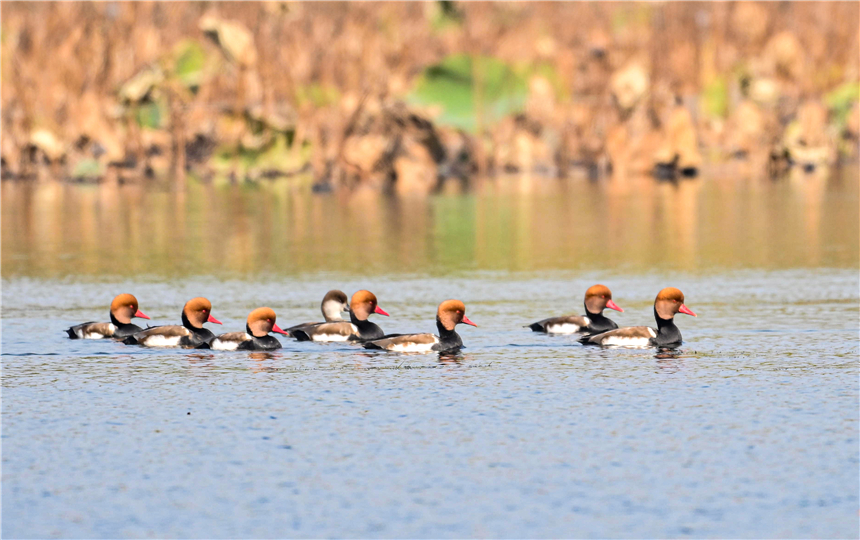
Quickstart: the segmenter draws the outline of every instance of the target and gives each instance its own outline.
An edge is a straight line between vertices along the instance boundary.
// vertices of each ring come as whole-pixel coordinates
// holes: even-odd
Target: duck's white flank
[[[79,338],[86,339],[101,339],[107,336],[99,332],[94,332],[84,333],[83,329],[78,329],[76,332]],[[110,334],[108,335],[113,335],[117,328],[113,323],[109,323],[108,327]]]
[[[650,346],[650,339],[656,337],[657,335],[656,331],[650,327],[645,327],[650,337],[642,336],[632,337],[620,335],[609,335],[600,341],[601,345],[632,347],[645,347]],[[623,331],[624,329],[619,330]]]
[[[312,341],[323,342],[341,342],[348,341],[350,335],[344,335],[340,333],[333,333],[329,334],[323,333],[315,333],[310,336]],[[358,334],[358,329],[355,325],[351,325],[352,333],[354,334]]]
[[[315,334],[311,336],[313,341],[322,342],[343,342],[348,340],[349,336],[340,334]]]
[[[563,334],[569,334],[576,333],[580,332],[583,327],[576,324],[566,323],[558,324],[548,325],[546,329],[548,333]],[[586,325],[590,323],[589,320]]]
[[[399,343],[392,346],[389,350],[396,352],[410,352],[423,353],[432,352],[432,347],[439,342],[438,336],[434,336],[434,343]]]
[[[650,342],[650,339],[645,337],[631,337],[609,336],[600,342],[602,345],[621,346],[648,346]]]
[[[182,336],[171,336],[169,337],[161,335],[152,335],[144,338],[139,344],[149,347],[177,347]]]
[[[244,335],[244,339],[240,340],[229,340],[223,341],[217,338],[214,339],[210,344],[210,348],[213,350],[217,350],[232,351],[237,350],[238,346],[245,341],[251,340],[252,336],[246,333]]]

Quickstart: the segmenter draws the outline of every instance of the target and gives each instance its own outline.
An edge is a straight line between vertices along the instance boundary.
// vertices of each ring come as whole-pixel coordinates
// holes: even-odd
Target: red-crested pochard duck
[[[367,290],[360,290],[352,296],[350,304],[350,321],[324,323],[292,331],[291,335],[299,341],[317,341],[321,342],[340,341],[364,341],[378,339],[384,336],[382,329],[377,325],[367,320],[370,314],[376,313],[386,316],[390,316],[378,304],[376,296]]]
[[[138,326],[131,323],[131,319],[135,317],[146,319],[151,318],[139,310],[137,298],[131,294],[126,293],[116,296],[112,301],[110,307],[110,323],[87,322],[70,327],[66,330],[70,339],[95,339],[110,338],[121,339],[143,330]]]
[[[183,308],[181,317],[182,325],[171,325],[152,327],[129,336],[123,342],[130,345],[135,344],[150,347],[171,347],[194,348],[202,344],[211,341],[215,336],[209,329],[203,328],[203,324],[207,322],[223,324],[211,315],[211,303],[207,298],[197,297],[188,301]]]
[[[597,284],[586,290],[584,302],[586,314],[581,316],[572,315],[549,318],[528,325],[533,331],[554,334],[562,334],[585,333],[593,334],[618,328],[616,323],[603,315],[603,310],[607,308],[622,312],[621,308],[613,302],[611,292],[607,286]]]
[[[344,321],[341,315],[342,312],[350,312],[349,300],[345,293],[339,290],[329,290],[323,298],[321,305],[321,309],[325,322],[340,322]],[[295,330],[318,325],[324,323],[316,322],[317,323],[309,322],[291,326],[284,331],[289,335]]]
[[[661,289],[655,300],[654,307],[654,314],[657,324],[657,329],[645,326],[626,327],[584,337],[580,339],[580,343],[609,346],[644,347],[672,347],[682,344],[682,337],[680,331],[674,323],[674,314],[681,313],[697,317],[684,303],[685,299],[683,294],[679,289],[672,287]]]
[[[270,307],[261,307],[254,310],[248,315],[245,332],[235,332],[222,334],[216,337],[211,342],[199,346],[199,348],[209,348],[215,350],[272,350],[281,348],[281,342],[275,337],[268,334],[274,332],[286,335],[288,334],[276,325],[276,313]]]
[[[476,326],[465,314],[465,305],[461,300],[445,300],[437,307],[436,324],[439,332],[438,336],[430,333],[395,335],[365,342],[363,346],[369,349],[381,349],[400,352],[418,352],[422,353],[454,351],[464,346],[459,335],[455,330],[456,325],[461,323]]]

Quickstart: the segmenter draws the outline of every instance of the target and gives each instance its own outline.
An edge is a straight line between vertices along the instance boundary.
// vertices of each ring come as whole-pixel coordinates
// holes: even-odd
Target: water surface
[[[147,191],[138,186],[109,187],[2,184],[3,329],[3,536],[18,537],[856,537],[858,529],[858,315],[858,207],[856,174],[805,183],[745,183],[712,178],[670,186],[507,181],[487,183],[474,193],[401,200],[365,194],[319,197],[285,183],[231,187],[194,186],[186,193]],[[252,307],[271,305],[283,324],[315,319],[320,298],[331,287],[373,290],[392,318],[376,318],[387,332],[432,331],[435,306],[446,297],[462,298],[478,327],[460,330],[467,348],[453,356],[375,353],[340,344],[320,345],[288,341],[274,354],[143,349],[108,341],[70,341],[62,330],[72,324],[106,316],[106,306],[116,292],[132,291],[156,324],[176,322],[185,299],[205,294],[226,331],[238,330]],[[686,343],[676,352],[583,348],[571,337],[547,337],[521,327],[541,317],[581,310],[583,290],[598,281],[609,285],[625,313],[612,315],[621,325],[652,324],[651,303],[661,286],[679,286],[699,318],[677,317]]]

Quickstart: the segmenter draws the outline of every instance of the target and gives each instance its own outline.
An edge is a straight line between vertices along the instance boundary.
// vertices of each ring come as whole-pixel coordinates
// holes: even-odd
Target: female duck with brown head
[[[684,303],[685,299],[681,291],[673,287],[669,287],[661,290],[657,296],[654,305],[654,314],[657,324],[657,329],[645,326],[626,327],[580,338],[581,343],[607,346],[644,347],[676,347],[682,343],[682,337],[680,331],[674,323],[674,317],[678,312],[697,317]]]
[[[366,341],[383,337],[384,333],[378,325],[368,321],[368,317],[374,313],[389,316],[378,304],[376,296],[369,291],[361,290],[353,295],[350,304],[350,322],[336,322],[324,323],[303,329],[296,329],[290,333],[299,341]]]
[[[365,342],[364,347],[370,349],[381,349],[400,352],[418,352],[422,353],[435,352],[449,352],[457,350],[464,346],[459,335],[455,330],[457,323],[478,326],[465,315],[465,305],[461,300],[445,300],[437,308],[436,323],[439,335],[428,334],[430,333],[397,335],[388,336],[375,340]]]
[[[581,316],[572,315],[548,318],[528,325],[533,331],[553,334],[594,333],[605,332],[619,327],[614,321],[603,315],[603,310],[607,308],[622,312],[624,311],[613,302],[611,292],[608,287],[597,283],[586,291],[584,303],[586,314]]]
[[[214,350],[273,350],[281,348],[281,342],[275,337],[268,334],[274,332],[287,335],[285,331],[279,328],[276,323],[276,314],[271,308],[261,307],[252,311],[247,318],[245,332],[235,332],[223,334],[216,337],[208,344],[203,344],[199,348],[210,348]]]
[[[223,324],[211,315],[212,306],[208,299],[199,296],[188,301],[183,308],[181,316],[182,325],[175,325],[159,326],[146,329],[126,338],[123,342],[130,345],[137,344],[149,347],[172,347],[193,348],[210,341],[215,337],[211,331],[203,327],[204,323],[209,322],[217,324]]]
[[[350,312],[349,300],[345,293],[339,290],[330,290],[324,297],[321,304],[321,309],[325,322],[340,322],[344,321],[341,315],[342,312]],[[322,324],[325,323],[317,322],[315,323],[309,322],[292,326],[284,331],[290,336],[292,331]]]
[[[138,300],[131,294],[125,294],[117,295],[110,304],[110,323],[88,322],[73,326],[66,330],[70,339],[95,339],[110,338],[121,339],[140,331],[140,327],[131,323],[131,319],[135,317],[146,319],[151,318],[138,309]]]

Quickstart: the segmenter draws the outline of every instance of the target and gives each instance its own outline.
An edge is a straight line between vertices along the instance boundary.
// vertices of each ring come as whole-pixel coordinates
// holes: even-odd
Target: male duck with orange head
[[[655,300],[654,307],[654,314],[657,324],[657,328],[642,326],[626,327],[584,337],[580,339],[581,343],[589,345],[617,346],[628,347],[676,347],[682,343],[682,337],[680,331],[674,323],[674,317],[678,312],[697,317],[684,303],[685,299],[683,294],[679,289],[672,287],[661,289]]]
[[[457,350],[463,347],[462,339],[455,330],[456,325],[461,323],[477,327],[465,314],[465,306],[462,301],[453,299],[444,301],[437,308],[436,323],[439,335],[434,335],[429,333],[394,335],[375,340],[365,342],[363,346],[369,349],[381,349],[400,352],[418,352],[422,353],[435,352],[449,352]]]
[[[281,343],[276,337],[269,335],[271,331],[286,335],[288,334],[276,325],[276,314],[271,308],[261,307],[252,311],[247,318],[245,332],[236,332],[221,334],[208,343],[200,346],[199,348],[210,348],[214,350],[273,350],[281,348]]]
[[[603,311],[607,308],[622,312],[624,311],[612,301],[612,294],[608,287],[597,283],[586,291],[584,303],[586,314],[581,316],[572,315],[548,318],[528,325],[533,331],[551,334],[565,334],[584,333],[593,334],[619,328],[614,321],[603,315]]]
[[[212,306],[208,298],[198,297],[188,301],[183,308],[181,317],[182,325],[175,325],[159,326],[146,329],[126,338],[123,342],[128,345],[137,344],[149,347],[171,347],[194,348],[202,344],[211,341],[215,336],[209,329],[203,328],[203,324],[207,322],[223,324],[211,315]]]
[[[89,322],[70,327],[66,331],[70,339],[96,339],[109,338],[122,339],[140,331],[140,327],[131,323],[131,319],[135,317],[146,319],[151,318],[138,309],[138,302],[135,296],[126,293],[116,296],[110,304],[110,322],[105,323]]]

